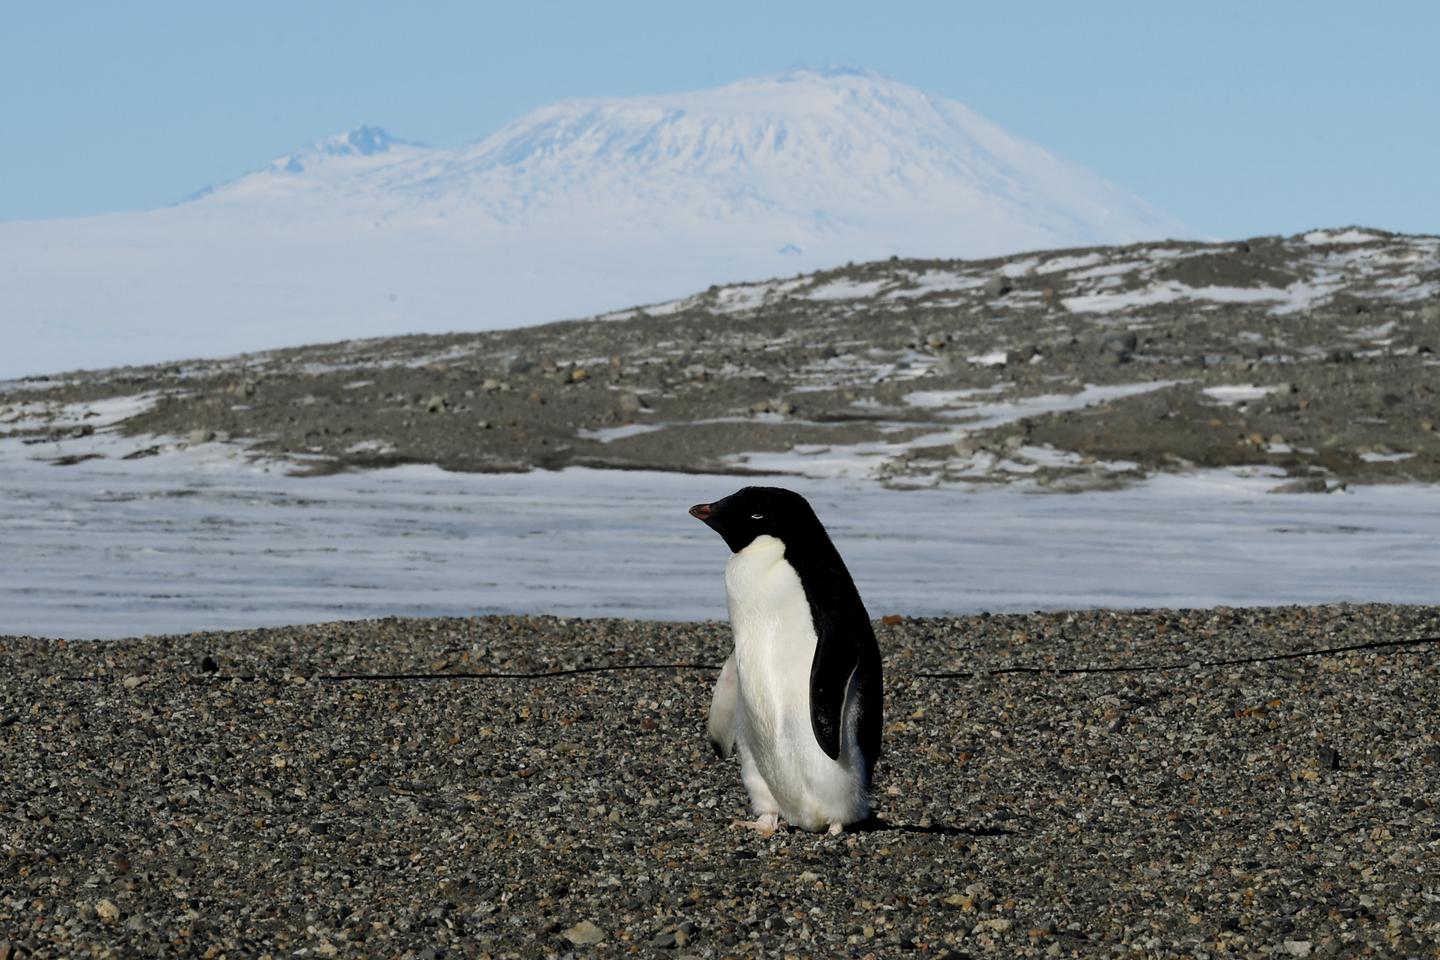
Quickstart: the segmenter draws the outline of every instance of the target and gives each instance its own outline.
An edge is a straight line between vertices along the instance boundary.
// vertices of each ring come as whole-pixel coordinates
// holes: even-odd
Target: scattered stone
[[[214,431],[201,428],[190,430],[188,437],[189,445],[200,445],[214,440],[216,435]]]
[[[606,939],[606,934],[592,922],[588,920],[583,920],[563,932],[563,936],[573,944],[579,946],[596,944]]]
[[[56,466],[69,466],[95,459],[103,459],[104,455],[97,452],[88,452],[90,453],[64,455],[52,458],[46,462]]]
[[[1126,355],[1133,354],[1138,345],[1138,337],[1134,331],[1124,331],[1103,335],[1100,346],[1102,350],[1113,354]]]
[[[647,409],[643,400],[635,391],[625,390],[617,394],[616,403],[617,410],[620,414],[627,417],[636,415]]]
[[[573,368],[569,374],[569,379],[571,383],[578,383],[583,382],[589,379],[590,375],[587,370],[580,368]]]
[[[215,673],[219,671],[219,665],[216,659],[212,656],[207,654],[201,660],[199,666],[202,673]]]
[[[775,413],[788,416],[794,413],[797,408],[790,400],[776,399],[758,401],[750,405],[749,409],[751,413],[759,414],[770,413]]]
[[[121,915],[119,907],[111,900],[107,898],[102,898],[94,903],[94,910],[96,915],[100,920],[108,923],[112,923],[118,921]]]
[[[1310,957],[1313,946],[1310,941],[1288,940],[1283,942],[1284,952],[1290,956],[1299,958]]]
[[[1002,296],[1014,289],[1009,279],[1003,276],[997,275],[987,279],[981,288],[985,296],[993,298]]]
[[[1332,771],[1336,771],[1340,769],[1341,765],[1341,760],[1338,752],[1335,748],[1327,746],[1321,746],[1317,751],[1317,762],[1321,770]]]

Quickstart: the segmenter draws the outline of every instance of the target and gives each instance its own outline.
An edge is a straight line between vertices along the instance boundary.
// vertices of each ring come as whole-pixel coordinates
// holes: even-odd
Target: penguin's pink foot
[[[732,826],[742,827],[757,830],[762,836],[769,837],[779,830],[779,815],[776,813],[762,814],[754,821],[732,820]]]

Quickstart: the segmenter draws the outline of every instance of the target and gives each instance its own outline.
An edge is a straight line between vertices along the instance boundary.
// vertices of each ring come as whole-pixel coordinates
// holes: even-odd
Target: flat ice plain
[[[810,498],[851,569],[872,616],[1101,607],[1198,607],[1365,601],[1436,603],[1440,572],[1440,486],[1365,487],[1326,495],[1272,495],[1275,477],[1219,472],[1159,477],[1127,490],[1047,495],[1020,488],[893,491],[862,480],[785,477],[747,481],[733,477],[583,470],[506,475],[451,474],[426,466],[305,478],[243,460],[215,445],[134,461],[108,456],[62,467],[33,459],[40,452],[5,440],[0,443],[0,634],[101,638],[392,616],[520,613],[670,619],[724,618],[724,543],[685,513],[689,505],[727,495],[746,481],[790,486]]]

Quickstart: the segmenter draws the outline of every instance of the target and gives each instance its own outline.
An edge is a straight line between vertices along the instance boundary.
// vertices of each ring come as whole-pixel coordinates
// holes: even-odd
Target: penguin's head
[[[809,504],[802,496],[787,489],[771,487],[746,487],[720,500],[691,507],[689,513],[705,523],[720,535],[733,552],[740,552],[759,536],[770,535],[786,543],[794,543],[800,535],[812,535],[818,529],[823,536],[823,529]]]

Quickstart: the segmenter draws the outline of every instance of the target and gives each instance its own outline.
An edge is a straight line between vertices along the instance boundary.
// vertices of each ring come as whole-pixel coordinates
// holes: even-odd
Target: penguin
[[[737,822],[770,836],[784,822],[802,829],[835,833],[870,816],[870,784],[880,752],[883,696],[881,658],[869,617],[846,566],[808,502],[794,491],[772,487],[746,487],[723,499],[691,507],[689,513],[718,533],[733,552],[726,565],[725,579],[734,646],[715,685],[707,723],[708,738],[718,755],[726,757],[739,750],[742,777],[756,820]]]

